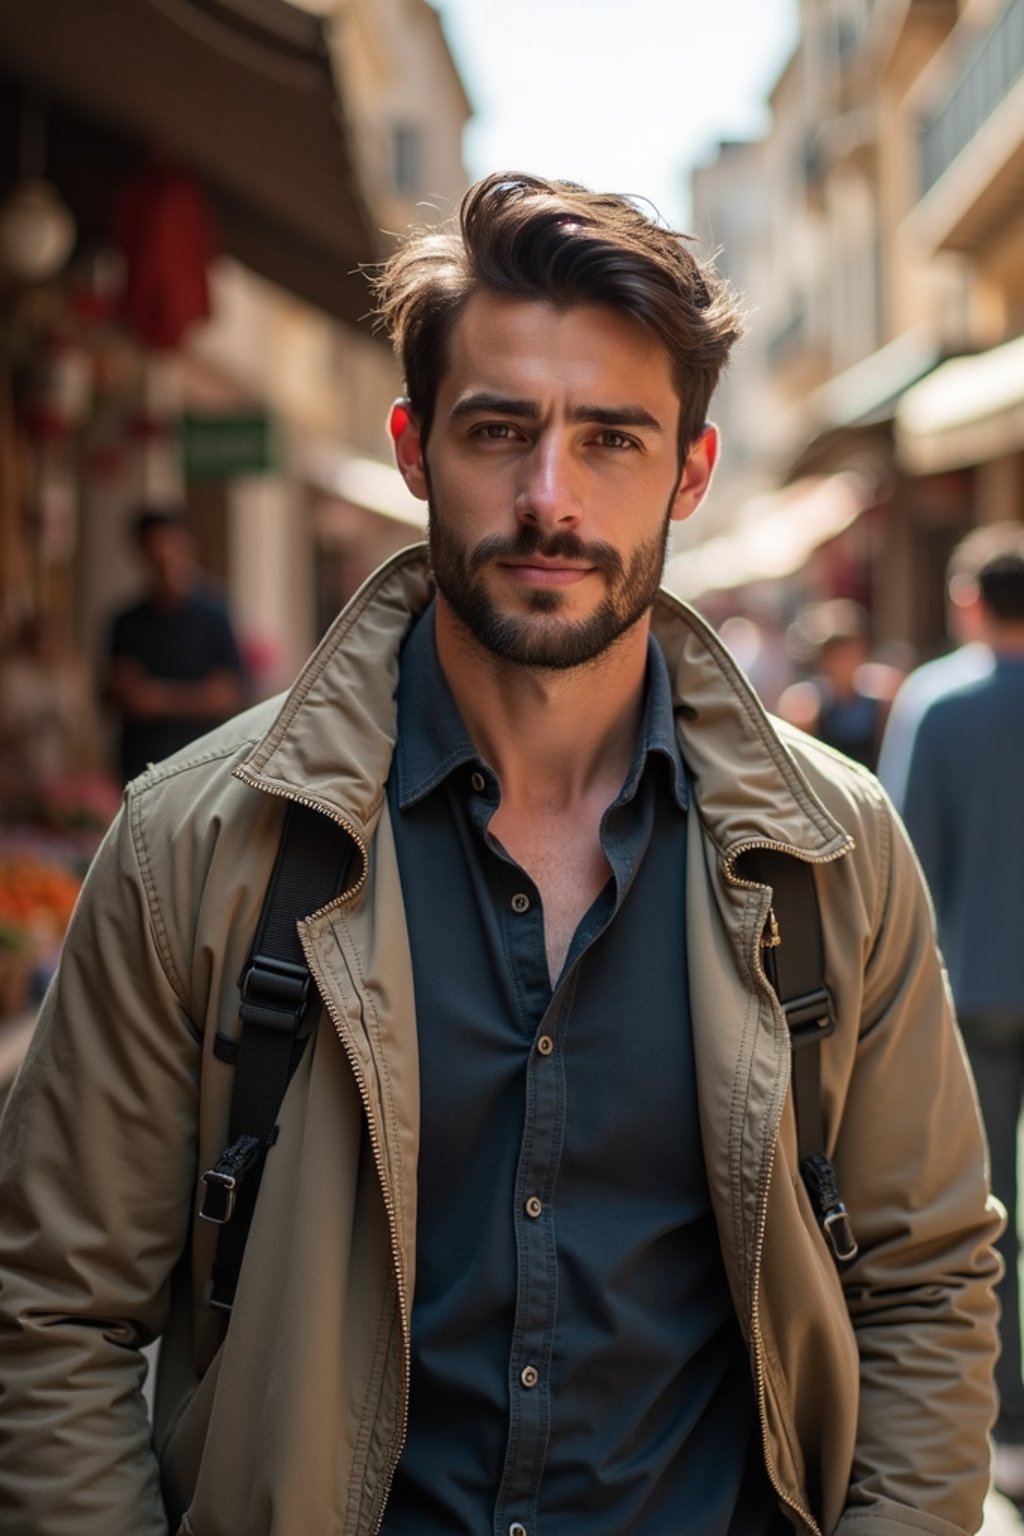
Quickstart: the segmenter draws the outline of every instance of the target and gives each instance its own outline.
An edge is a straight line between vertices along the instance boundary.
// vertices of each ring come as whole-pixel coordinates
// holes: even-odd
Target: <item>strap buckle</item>
[[[790,999],[782,1004],[789,1029],[793,1049],[825,1039],[837,1028],[832,998],[827,988],[822,987]]]
[[[311,981],[308,967],[257,953],[242,976],[240,1015],[243,1021],[293,1030],[297,1027],[307,1006]]]
[[[259,1138],[251,1135],[243,1135],[221,1154],[213,1168],[203,1173],[204,1192],[199,1218],[217,1225],[224,1225],[231,1220],[235,1207],[238,1190],[246,1174],[262,1154],[265,1145]]]
[[[821,1226],[837,1264],[849,1264],[857,1257],[859,1249],[845,1205],[841,1202],[822,1219]]]

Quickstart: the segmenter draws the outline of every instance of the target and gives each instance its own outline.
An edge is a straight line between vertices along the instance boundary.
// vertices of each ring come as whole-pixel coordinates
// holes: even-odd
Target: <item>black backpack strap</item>
[[[837,1265],[844,1267],[855,1259],[858,1249],[846,1208],[840,1196],[835,1168],[826,1154],[820,1056],[821,1042],[836,1029],[833,1002],[825,982],[823,935],[813,865],[789,855],[759,851],[750,858],[755,878],[773,888],[769,930],[763,942],[764,969],[776,992],[789,1026],[792,1056],[792,1079],[800,1171],[813,1207]]]
[[[354,845],[345,832],[322,813],[292,801],[287,808],[280,845],[253,942],[240,979],[242,1032],[238,1042],[227,1146],[212,1169],[203,1174],[204,1194],[199,1217],[220,1226],[212,1277],[211,1306],[231,1310],[266,1157],[277,1136],[277,1117],[289,1082],[308,1039],[319,1000],[298,938],[297,919],[323,907],[341,890]],[[218,1037],[214,1052],[227,1060],[236,1052]]]

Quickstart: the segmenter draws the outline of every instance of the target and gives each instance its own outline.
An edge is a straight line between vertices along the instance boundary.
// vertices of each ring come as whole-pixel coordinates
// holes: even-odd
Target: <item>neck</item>
[[[1024,621],[998,621],[990,618],[985,636],[995,656],[1015,659],[1024,656]]]
[[[648,615],[590,664],[562,671],[509,664],[483,648],[439,596],[436,613],[436,638],[440,663],[475,748],[497,773],[504,802],[550,811],[567,809],[597,793],[613,800],[629,770],[642,717],[649,623]]]

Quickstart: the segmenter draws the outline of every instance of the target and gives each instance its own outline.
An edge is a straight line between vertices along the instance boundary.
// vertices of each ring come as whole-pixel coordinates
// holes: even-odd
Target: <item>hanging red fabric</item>
[[[121,189],[116,212],[116,239],[125,261],[125,283],[120,310],[125,323],[147,346],[158,349],[174,349],[190,325],[210,315],[209,268],[217,249],[212,214],[203,189],[191,176],[168,162],[152,160]]]

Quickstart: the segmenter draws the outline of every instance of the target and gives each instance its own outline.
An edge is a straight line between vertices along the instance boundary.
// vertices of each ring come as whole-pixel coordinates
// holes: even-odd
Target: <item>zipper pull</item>
[[[773,949],[781,945],[781,932],[774,908],[769,907],[767,930],[762,934],[760,946],[764,949]]]

